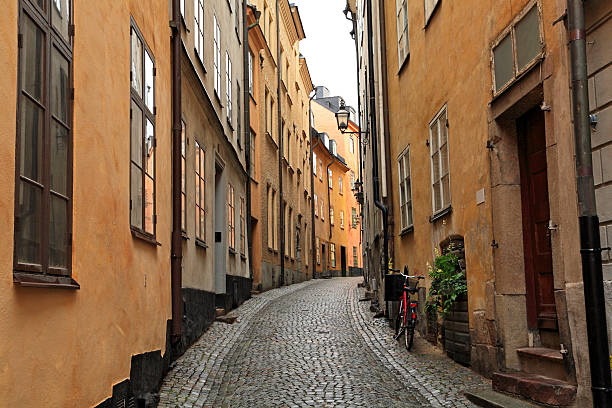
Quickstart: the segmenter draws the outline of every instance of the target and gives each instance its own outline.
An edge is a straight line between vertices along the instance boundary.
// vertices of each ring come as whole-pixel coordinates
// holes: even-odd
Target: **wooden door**
[[[532,329],[558,329],[554,294],[553,268],[550,232],[548,228],[550,216],[548,189],[546,148],[544,118],[544,114],[539,108],[535,108],[524,115],[518,122],[519,136],[519,156],[520,164],[525,265],[528,327]]]

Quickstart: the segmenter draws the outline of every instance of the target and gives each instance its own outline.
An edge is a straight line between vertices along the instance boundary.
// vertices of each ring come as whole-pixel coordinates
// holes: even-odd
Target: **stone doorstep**
[[[225,315],[216,317],[215,321],[216,321],[228,324],[233,324],[237,320],[237,316],[229,314]]]
[[[226,313],[224,308],[216,308],[215,315],[215,317],[219,317],[225,315]]]
[[[558,350],[542,347],[525,347],[516,350],[521,363],[521,370],[527,373],[542,375],[566,382],[568,379],[563,357],[560,351]]]
[[[497,372],[493,374],[493,390],[521,396],[533,401],[559,407],[571,405],[574,401],[576,393],[576,386],[563,381],[539,375],[520,372],[521,373],[507,373]]]
[[[507,395],[496,392],[490,389],[481,389],[477,390],[464,391],[464,394],[469,401],[480,407],[487,408],[538,408],[539,406]]]

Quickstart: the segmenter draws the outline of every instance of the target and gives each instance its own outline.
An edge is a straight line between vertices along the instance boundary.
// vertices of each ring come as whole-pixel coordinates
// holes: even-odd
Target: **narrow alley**
[[[455,363],[420,338],[410,354],[392,338],[393,332],[383,319],[374,319],[367,302],[358,302],[365,292],[357,286],[362,278],[336,278],[329,280],[316,280],[272,290],[254,297],[233,312],[239,318],[233,325],[217,322],[177,361],[164,380],[160,393],[160,407],[247,407],[260,406],[273,407],[344,406],[385,407],[473,407],[461,393],[467,389],[490,387],[487,380],[470,370]]]

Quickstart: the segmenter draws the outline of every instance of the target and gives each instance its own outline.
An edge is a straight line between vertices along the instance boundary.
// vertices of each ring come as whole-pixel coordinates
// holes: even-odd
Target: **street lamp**
[[[339,108],[335,115],[337,122],[338,128],[342,134],[366,134],[368,131],[347,131],[349,123],[350,113],[346,107],[344,99],[341,99]]]

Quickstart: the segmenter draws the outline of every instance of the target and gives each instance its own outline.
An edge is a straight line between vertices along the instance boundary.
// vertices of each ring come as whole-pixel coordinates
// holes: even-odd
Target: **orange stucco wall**
[[[17,91],[17,41],[18,1],[7,2],[0,17],[0,65],[4,68],[0,80],[0,92],[3,102],[0,106],[0,161],[0,224],[4,226],[0,231],[0,336],[0,405],[15,407],[82,407],[95,405],[111,396],[112,385],[129,377],[131,355],[156,350],[165,351],[166,323],[170,316],[170,234],[171,226],[170,105],[161,101],[170,101],[170,33],[168,25],[168,5],[164,2],[143,2],[128,0],[108,2],[102,8],[98,2],[75,2],[74,17],[76,32],[74,47],[74,159],[72,276],[81,286],[80,291],[16,287],[13,283],[13,252],[15,125]],[[130,232],[129,214],[130,116],[130,14],[135,20],[157,62],[156,96],[157,176],[157,246],[133,238]]]

